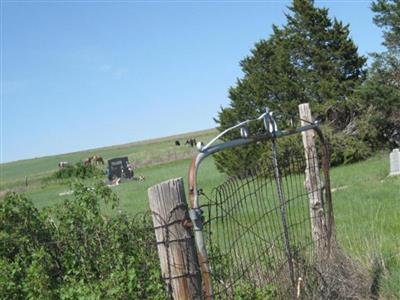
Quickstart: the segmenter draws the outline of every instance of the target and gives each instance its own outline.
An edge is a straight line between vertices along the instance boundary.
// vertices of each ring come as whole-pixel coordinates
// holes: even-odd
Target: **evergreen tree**
[[[236,85],[229,90],[230,106],[221,109],[216,120],[221,131],[239,122],[259,115],[267,106],[272,110],[281,112],[287,115],[297,115],[298,104],[305,102],[311,103],[313,110],[318,118],[331,121],[336,129],[343,129],[347,124],[351,114],[347,100],[364,79],[365,75],[364,66],[366,59],[358,55],[356,46],[349,36],[349,27],[336,19],[329,18],[327,9],[315,7],[312,0],[294,0],[287,15],[287,23],[282,27],[273,26],[273,32],[268,39],[259,41],[251,51],[251,55],[243,59],[240,64],[245,76],[238,80]],[[219,169],[228,173],[237,173],[255,164],[255,158],[260,157],[263,150],[253,145],[220,153],[216,157],[216,164]],[[226,139],[233,138],[236,133],[231,133]]]
[[[374,20],[375,24],[380,27],[384,29],[384,45],[391,51],[400,51],[400,2],[397,0],[379,0],[372,3],[372,11],[376,13]]]
[[[384,42],[382,43],[388,48],[385,52],[373,55],[374,61],[369,70],[368,78],[362,87],[358,98],[362,107],[361,111],[373,111],[373,116],[367,116],[363,115],[365,120],[369,117],[370,123],[374,124],[376,135],[376,143],[383,144],[388,142],[393,146],[400,146],[400,2],[395,0],[379,0],[372,3],[372,9],[376,14],[373,20],[377,26],[383,29]]]

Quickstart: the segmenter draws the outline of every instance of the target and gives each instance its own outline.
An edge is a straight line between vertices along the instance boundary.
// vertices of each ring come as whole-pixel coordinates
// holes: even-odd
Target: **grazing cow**
[[[87,159],[83,160],[83,165],[87,166],[91,164],[92,160],[92,157],[88,157]]]
[[[176,140],[175,142],[175,146],[180,146],[180,144],[179,140]]]
[[[194,147],[196,144],[196,139],[194,138],[190,138],[188,141],[187,139],[185,145],[191,145],[189,146]]]
[[[101,164],[104,165],[104,161],[102,157],[97,155],[95,155],[91,158],[91,162],[93,162],[93,164],[97,165]]]
[[[70,164],[66,161],[61,161],[58,163],[58,167],[61,169],[62,169],[68,166]]]

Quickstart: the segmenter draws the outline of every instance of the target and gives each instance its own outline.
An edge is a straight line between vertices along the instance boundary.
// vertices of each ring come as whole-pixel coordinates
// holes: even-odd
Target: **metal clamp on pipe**
[[[201,231],[203,228],[203,221],[202,210],[199,208],[191,208],[193,209],[189,209],[189,216],[192,222],[194,231]]]

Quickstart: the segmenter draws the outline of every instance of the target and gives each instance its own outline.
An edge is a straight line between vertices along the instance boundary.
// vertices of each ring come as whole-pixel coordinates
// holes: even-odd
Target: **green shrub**
[[[277,289],[270,285],[266,285],[263,287],[257,287],[253,285],[244,283],[235,286],[234,295],[234,299],[239,300],[263,300],[276,299],[277,297],[276,290]]]
[[[23,296],[20,292],[22,283],[22,268],[17,261],[11,261],[0,257],[0,299],[23,299],[22,295]]]
[[[376,130],[369,122],[367,118],[359,118],[354,121],[354,127],[351,133],[341,131],[337,132],[331,127],[323,124],[321,128],[329,150],[330,162],[332,166],[357,162],[370,157],[379,147]],[[214,156],[216,165],[219,170],[230,175],[239,176],[242,174],[246,175],[249,170],[264,164],[272,164],[272,145],[270,141],[238,147],[223,151]],[[277,158],[282,172],[291,172],[293,168],[293,160],[296,161],[296,167],[304,158],[304,147],[300,133],[277,139]],[[317,136],[316,141],[317,151],[320,152],[321,142]]]
[[[154,241],[154,232],[148,217],[133,217],[120,213],[115,216],[102,215],[99,202],[104,202],[115,209],[119,199],[102,183],[91,189],[79,183],[74,186],[74,198],[54,207],[39,212],[25,196],[11,193],[0,201],[0,299],[166,299],[164,285],[161,280],[158,258]]]
[[[77,164],[73,165],[68,165],[56,171],[50,178],[51,179],[63,179],[76,178],[80,179],[93,178],[98,178],[104,175],[104,173],[102,170],[95,166],[90,164],[86,165],[79,162]]]
[[[363,160],[369,157],[373,154],[373,149],[360,139],[356,136],[349,135],[342,132],[335,132],[328,126],[323,126],[323,132],[327,141],[330,154],[330,161],[332,166],[351,163]]]

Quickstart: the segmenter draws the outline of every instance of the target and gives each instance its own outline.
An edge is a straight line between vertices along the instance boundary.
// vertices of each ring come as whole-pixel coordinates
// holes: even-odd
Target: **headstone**
[[[398,148],[396,149],[394,149],[390,154],[390,172],[389,176],[391,176],[400,175],[400,152]]]
[[[124,179],[131,179],[133,175],[133,172],[128,168],[129,160],[128,162],[128,157],[118,157],[120,158],[115,158],[108,160],[108,178],[111,182],[113,179],[113,177]]]

